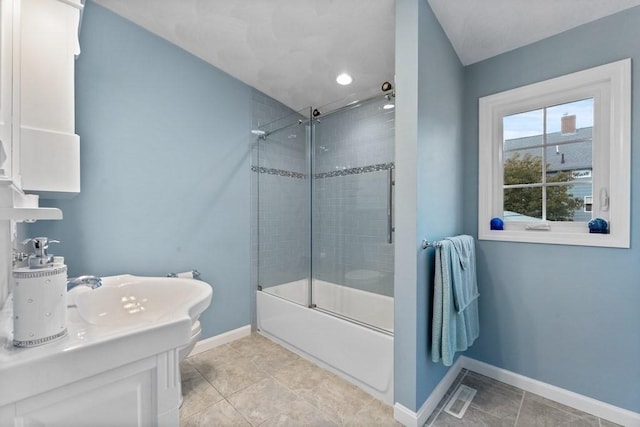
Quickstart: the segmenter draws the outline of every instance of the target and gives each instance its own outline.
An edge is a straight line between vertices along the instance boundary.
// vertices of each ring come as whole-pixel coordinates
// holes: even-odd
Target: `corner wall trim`
[[[450,386],[455,382],[456,378],[463,368],[464,368],[461,355],[456,362],[452,366],[441,380],[427,399],[416,413],[397,402],[394,405],[394,418],[402,424],[408,427],[422,427],[435,409],[440,401],[445,395]]]
[[[198,341],[189,356],[192,356],[228,343],[248,336],[251,334],[251,325],[247,325],[206,339]]]

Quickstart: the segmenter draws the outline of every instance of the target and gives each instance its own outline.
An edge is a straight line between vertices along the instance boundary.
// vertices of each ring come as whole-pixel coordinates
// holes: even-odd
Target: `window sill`
[[[584,232],[561,232],[530,230],[496,230],[480,229],[478,237],[479,240],[485,240],[510,242],[546,244],[569,245],[599,247],[626,248],[630,248],[628,237],[611,234],[599,234]]]

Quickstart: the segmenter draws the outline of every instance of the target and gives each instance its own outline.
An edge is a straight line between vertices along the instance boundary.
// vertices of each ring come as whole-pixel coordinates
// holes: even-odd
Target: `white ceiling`
[[[468,65],[543,39],[589,22],[640,4],[640,0],[464,0],[428,0],[435,14],[457,53],[463,65]]]
[[[376,91],[384,81],[394,81],[395,16],[393,0],[94,0],[99,4],[186,50],[238,79],[297,110],[309,106],[320,107],[354,94],[361,95]],[[463,64],[467,65],[528,44],[602,17],[640,4],[638,0],[428,0]],[[334,78],[345,70],[353,76],[354,82],[347,87],[337,85]]]
[[[395,14],[394,0],[137,0],[94,0],[99,4],[179,46],[242,81],[296,110],[309,106],[320,107],[349,95],[378,90],[384,81],[393,81],[394,74]],[[343,71],[353,75],[353,83],[348,86],[339,86],[334,79]]]

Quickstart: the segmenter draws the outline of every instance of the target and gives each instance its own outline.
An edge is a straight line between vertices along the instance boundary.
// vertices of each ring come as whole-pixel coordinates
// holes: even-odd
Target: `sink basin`
[[[180,311],[187,311],[193,323],[197,320],[201,313],[209,306],[212,296],[212,289],[210,285],[200,280],[177,278],[153,277],[142,277],[130,275],[118,275],[120,276],[103,277],[103,286],[92,290],[88,288],[79,286],[70,292],[75,298],[75,305],[81,318],[89,324],[104,326],[126,326],[157,322]]]
[[[67,336],[54,342],[31,348],[13,347],[12,321],[14,308],[10,297],[4,307],[0,307],[0,385],[12,384],[8,387],[0,386],[0,425],[14,424],[13,419],[19,424],[32,425],[50,424],[57,425],[89,425],[100,419],[104,425],[178,425],[178,409],[180,394],[179,352],[191,343],[194,322],[210,303],[212,298],[212,287],[204,282],[192,279],[122,275],[103,278],[103,286],[93,290],[84,286],[77,286],[67,293]],[[95,399],[92,395],[107,396],[107,399]]]

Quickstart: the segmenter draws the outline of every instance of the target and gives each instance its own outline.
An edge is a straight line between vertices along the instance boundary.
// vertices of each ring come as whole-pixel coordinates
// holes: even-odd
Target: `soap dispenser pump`
[[[19,347],[33,347],[54,341],[63,338],[67,333],[66,320],[67,298],[66,284],[67,280],[67,266],[55,261],[59,258],[47,253],[49,243],[58,243],[43,236],[23,241],[23,244],[30,244],[33,252],[28,259],[28,266],[14,269],[13,308],[14,332],[13,345]]]

